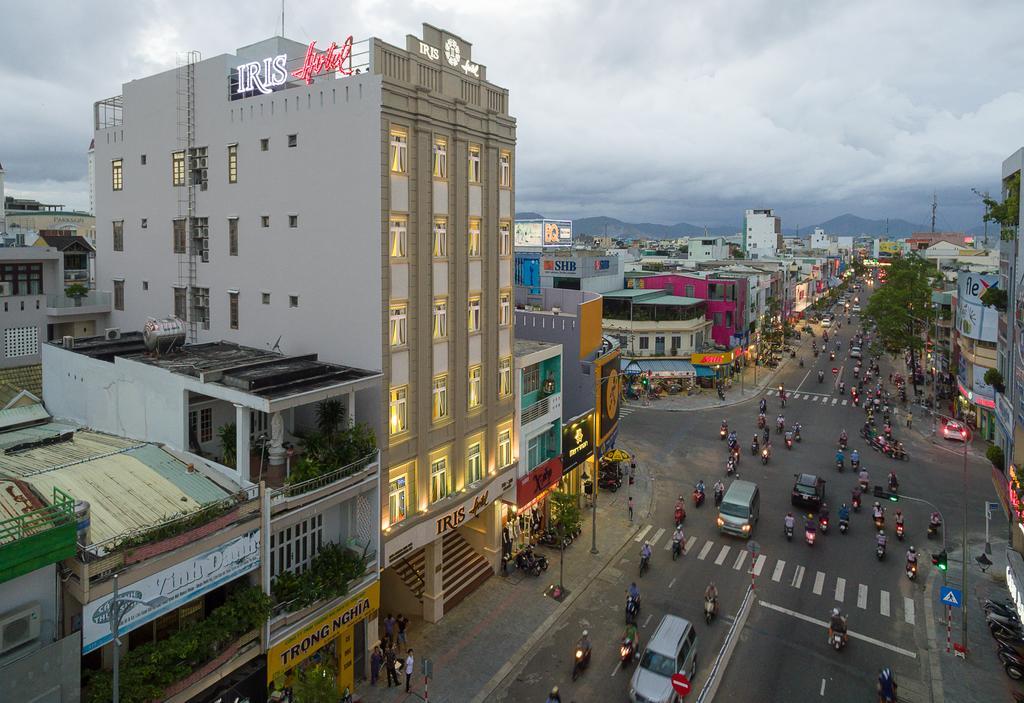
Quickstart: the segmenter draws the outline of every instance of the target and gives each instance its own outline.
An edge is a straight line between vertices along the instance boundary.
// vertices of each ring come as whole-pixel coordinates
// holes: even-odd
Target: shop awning
[[[628,375],[647,373],[656,378],[666,378],[695,377],[697,373],[693,364],[685,360],[671,359],[636,359],[632,360],[620,359],[620,369]]]
[[[699,377],[714,377],[716,374],[714,368],[705,366],[696,366],[696,375]]]

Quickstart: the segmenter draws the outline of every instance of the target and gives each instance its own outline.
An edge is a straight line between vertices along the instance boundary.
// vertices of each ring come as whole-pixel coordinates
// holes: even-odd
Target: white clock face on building
[[[458,66],[461,58],[461,52],[458,44],[454,39],[450,38],[445,41],[444,50],[445,56],[448,62],[452,66]]]

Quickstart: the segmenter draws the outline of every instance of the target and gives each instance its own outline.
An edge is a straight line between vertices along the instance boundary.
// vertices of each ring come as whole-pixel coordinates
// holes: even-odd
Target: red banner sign
[[[560,456],[551,459],[536,467],[526,476],[517,481],[517,506],[521,509],[529,504],[547,489],[558,483],[562,476],[562,459]]]
[[[316,41],[309,43],[302,68],[292,72],[292,76],[298,79],[303,80],[308,84],[312,84],[312,78],[318,74],[334,71],[344,75],[352,75],[351,58],[354,38],[350,35],[340,46],[333,42],[325,52],[319,53],[315,50]]]

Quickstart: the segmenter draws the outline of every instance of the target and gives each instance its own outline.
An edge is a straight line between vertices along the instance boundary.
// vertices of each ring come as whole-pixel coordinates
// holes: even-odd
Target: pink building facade
[[[730,348],[749,344],[749,321],[746,316],[748,293],[748,281],[746,277],[731,277],[718,274],[694,275],[671,273],[632,279],[633,287],[654,290],[663,290],[672,295],[701,299],[706,301],[706,319],[712,322],[712,337],[715,344]]]

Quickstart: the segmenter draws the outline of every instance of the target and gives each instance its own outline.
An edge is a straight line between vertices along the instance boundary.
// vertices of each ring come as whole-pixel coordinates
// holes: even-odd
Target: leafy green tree
[[[925,345],[921,333],[927,330],[935,314],[931,299],[932,291],[931,284],[937,273],[925,260],[915,256],[894,259],[886,274],[886,282],[870,297],[865,313],[876,323],[878,339],[887,353],[895,356],[906,350],[918,351]]]
[[[998,287],[990,287],[980,296],[980,300],[984,305],[994,307],[1000,312],[1006,312],[1008,303],[1008,296],[1006,290]]]
[[[560,491],[556,491],[551,494],[551,505],[552,523],[559,538],[560,543],[564,544],[565,537],[581,523],[581,513],[577,496]],[[560,550],[560,561],[559,590],[562,590],[562,576],[564,556],[564,545]]]
[[[1005,241],[1011,241],[1016,238],[1017,230],[1019,224],[1021,172],[1017,172],[1003,181],[1004,200],[999,202],[990,197],[987,193],[982,195],[982,199],[987,211],[983,218],[985,222],[995,222],[1001,226],[1001,239]]]
[[[293,685],[293,690],[295,703],[335,703],[339,699],[334,668],[326,664],[320,664],[300,670]]]
[[[997,392],[1002,393],[1005,391],[1004,379],[1000,371],[995,368],[990,368],[986,370],[983,380],[985,384],[992,386]]]

